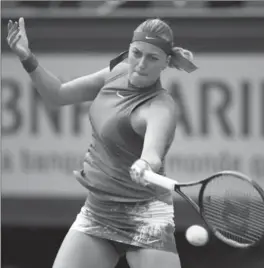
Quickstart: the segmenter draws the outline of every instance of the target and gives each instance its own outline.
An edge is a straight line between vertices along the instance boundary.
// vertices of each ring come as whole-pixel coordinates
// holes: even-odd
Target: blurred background
[[[162,84],[171,91],[180,110],[180,116],[174,143],[169,153],[166,167],[168,175],[180,181],[187,181],[201,179],[217,171],[228,169],[242,171],[264,186],[264,1],[191,1],[182,0],[178,1],[1,1],[1,36],[2,58],[1,117],[2,231],[2,268],[12,268],[51,267],[57,251],[64,236],[83,204],[87,192],[73,179],[72,170],[80,168],[81,161],[88,146],[91,132],[87,114],[90,104],[75,105],[57,110],[53,110],[43,104],[17,58],[11,54],[6,43],[7,23],[9,19],[15,20],[24,16],[31,49],[37,56],[41,64],[64,81],[96,71],[108,65],[110,59],[128,47],[134,29],[145,19],[159,17],[169,23],[174,32],[175,45],[193,51],[199,69],[191,75],[169,69],[162,75]],[[201,223],[190,207],[179,198],[176,198],[175,207],[176,235],[183,262],[183,268],[215,267],[246,267],[257,268],[264,267],[264,248],[261,244],[258,248],[248,250],[234,250],[212,239],[206,247],[196,248],[188,244],[184,238],[184,231],[192,224]],[[118,267],[127,267],[125,259],[121,259]]]

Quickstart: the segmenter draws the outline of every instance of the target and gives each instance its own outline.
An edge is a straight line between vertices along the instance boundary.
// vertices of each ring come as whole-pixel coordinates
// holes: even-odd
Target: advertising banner
[[[264,54],[208,54],[197,56],[196,61],[199,68],[195,73],[189,74],[172,69],[165,70],[162,76],[162,84],[171,91],[178,109],[177,128],[175,138],[171,149],[168,154],[166,166],[168,176],[183,182],[201,179],[217,171],[226,170],[238,170],[248,175],[264,186]],[[6,53],[2,57],[2,122],[1,126],[2,136],[2,196],[9,196],[76,197],[84,195],[86,191],[78,183],[73,176],[72,171],[81,167],[81,162],[90,142],[91,130],[88,118],[89,103],[55,109],[44,105],[39,95],[32,85],[29,78],[17,58]],[[37,55],[42,66],[50,71],[64,81],[91,73],[105,67],[114,54],[88,54],[43,54]]]

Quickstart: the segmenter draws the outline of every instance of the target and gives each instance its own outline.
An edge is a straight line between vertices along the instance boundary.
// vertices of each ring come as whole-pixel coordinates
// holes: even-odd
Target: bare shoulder
[[[167,92],[162,92],[162,93],[149,100],[142,105],[141,105],[136,109],[134,113],[137,118],[146,122],[151,119],[155,119],[155,121],[156,121],[160,120],[161,116],[163,118],[171,119],[175,120],[176,114],[176,105],[173,99],[169,93]]]
[[[158,95],[137,108],[132,114],[131,121],[132,126],[136,133],[142,136],[144,136],[146,129],[147,125],[150,124],[154,126],[162,126],[166,128],[167,124],[173,131],[176,127],[176,106],[174,101],[169,93],[165,92]]]
[[[118,76],[123,74],[127,73],[128,69],[128,63],[124,62],[122,62],[117,65],[110,71],[109,72],[108,74],[105,82],[107,83],[111,81]]]
[[[170,117],[174,117],[175,119],[176,113],[176,106],[174,101],[170,94],[168,92],[164,92],[151,99],[150,102],[148,104],[148,116],[154,115],[159,117],[162,116],[167,115]]]
[[[124,61],[120,63],[113,68],[112,72],[115,71],[127,71],[129,64],[126,62]]]

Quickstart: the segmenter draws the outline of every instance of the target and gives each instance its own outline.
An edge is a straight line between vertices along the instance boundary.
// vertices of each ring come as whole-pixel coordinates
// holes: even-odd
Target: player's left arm
[[[144,137],[143,149],[141,154],[141,158],[148,162],[153,171],[156,172],[159,170],[162,164],[162,160],[164,156],[172,142],[174,138],[176,127],[176,106],[174,101],[171,96],[166,94],[162,94],[153,100],[150,104],[148,108],[145,113],[146,129]]]

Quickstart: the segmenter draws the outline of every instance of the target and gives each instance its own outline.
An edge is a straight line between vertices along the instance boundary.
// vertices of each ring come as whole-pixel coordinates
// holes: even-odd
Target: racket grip
[[[174,180],[169,178],[158,174],[151,171],[146,170],[144,173],[144,179],[148,182],[159,186],[166,189],[173,191],[175,186],[178,183]]]

